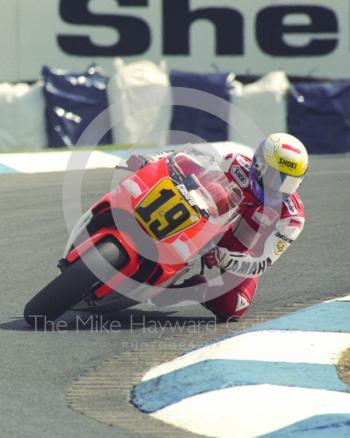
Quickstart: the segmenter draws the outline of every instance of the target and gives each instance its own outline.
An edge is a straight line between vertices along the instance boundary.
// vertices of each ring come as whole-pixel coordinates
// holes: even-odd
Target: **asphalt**
[[[66,390],[81,374],[98,366],[111,356],[117,357],[148,341],[160,339],[171,342],[173,331],[171,327],[163,333],[158,330],[151,330],[142,324],[144,316],[163,323],[168,320],[185,324],[188,320],[212,321],[210,314],[200,306],[184,307],[159,311],[149,306],[140,306],[134,310],[125,311],[115,316],[121,323],[115,330],[95,330],[91,323],[77,327],[72,322],[66,330],[51,332],[34,332],[28,329],[21,316],[25,304],[37,291],[57,274],[56,263],[60,257],[67,237],[62,210],[62,193],[63,173],[35,175],[0,175],[1,247],[0,277],[1,281],[0,298],[0,434],[1,438],[24,437],[133,437],[141,430],[130,431],[117,426],[111,428],[68,408],[64,395]],[[307,222],[302,236],[264,277],[249,315],[258,317],[264,312],[295,303],[307,304],[314,300],[325,299],[349,294],[350,248],[348,234],[350,227],[350,156],[312,157],[310,171],[300,192],[305,203]],[[86,171],[83,188],[83,199],[86,206],[95,201],[110,188],[112,176],[111,170]],[[73,321],[73,315],[67,315],[67,322]],[[183,336],[196,336],[188,333]]]

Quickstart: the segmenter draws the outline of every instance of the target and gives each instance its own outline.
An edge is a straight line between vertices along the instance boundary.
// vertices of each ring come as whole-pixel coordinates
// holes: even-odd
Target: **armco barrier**
[[[209,142],[222,141],[228,140],[228,125],[225,120],[228,120],[229,115],[225,109],[224,105],[221,107],[213,108],[214,112],[219,115],[224,115],[224,120],[197,108],[191,108],[180,106],[174,106],[173,111],[171,125],[171,132],[176,133],[172,136],[171,134],[169,141],[173,143],[179,142],[177,136],[179,132],[184,132],[189,133],[202,139]],[[218,97],[226,101],[230,101],[230,92],[229,74],[198,74],[173,70],[170,75],[171,87],[182,87],[206,92]]]
[[[95,118],[107,108],[107,85],[108,79],[98,66],[90,66],[85,72],[77,73],[69,73],[44,67],[42,73],[44,80],[44,92],[46,104],[46,116],[48,137],[48,145],[52,147],[67,146],[72,146],[76,144],[84,131]],[[112,138],[109,130],[110,122],[108,114],[101,123],[105,124],[107,132],[100,140],[99,144],[105,145],[112,143]]]
[[[296,136],[307,145],[309,152],[317,154],[328,153],[342,153],[350,151],[350,81],[336,81],[334,82],[315,82],[301,83],[293,85],[288,96],[288,129],[290,133]]]
[[[18,84],[14,84],[4,83],[0,84],[0,151],[13,150],[20,148],[29,150],[35,148],[44,148],[47,144],[47,139],[45,117],[45,102],[42,90],[44,84],[40,81],[32,85],[22,83]]]
[[[114,71],[108,85],[108,95],[113,126],[113,143],[118,144],[143,144],[162,145],[167,144],[167,140],[172,110],[171,105],[171,92],[168,72],[165,63],[156,64],[146,60],[128,64],[118,57],[114,63]]]
[[[289,131],[305,143],[310,153],[341,153],[350,151],[350,81],[294,83],[292,88],[284,72],[273,72],[246,86],[232,79],[228,74],[197,74],[172,70],[168,75],[166,68],[147,61],[125,64],[118,60],[115,74],[109,84],[107,78],[98,67],[90,67],[85,73],[70,73],[44,68],[47,130],[48,136],[45,140],[42,88],[37,85],[27,93],[16,95],[15,104],[12,98],[13,88],[4,85],[2,97],[0,88],[0,109],[3,116],[0,120],[0,151],[51,146],[74,146],[88,124],[112,102],[117,110],[105,116],[106,133],[98,144],[112,144],[113,139],[108,128],[114,124],[113,135],[116,144],[157,145],[163,147],[173,139],[177,143],[184,142],[175,135],[185,133],[194,138],[204,141],[231,141],[249,143],[255,148],[263,136],[275,131]],[[208,92],[214,95],[217,108],[211,109],[221,117],[215,117],[202,110],[185,107],[171,99],[170,82],[174,87],[179,86]],[[234,114],[244,113],[247,126],[243,126]],[[28,109],[28,103],[32,101],[28,97],[36,98],[34,108]],[[233,110],[227,115],[229,106],[224,103],[231,100]],[[249,130],[250,120],[254,128]],[[21,89],[28,86],[18,85]],[[22,115],[16,118],[12,114]],[[221,109],[219,102],[223,102]]]
[[[274,71],[249,84],[245,85],[238,80],[234,80],[230,92],[231,102],[234,104],[231,106],[230,129],[229,138],[237,142],[242,142],[252,144],[261,141],[253,137],[252,133],[243,131],[244,139],[240,132],[242,128],[235,120],[235,112],[237,109],[253,120],[261,132],[266,134],[276,132],[287,132],[287,110],[286,99],[291,85],[285,72],[281,71]]]

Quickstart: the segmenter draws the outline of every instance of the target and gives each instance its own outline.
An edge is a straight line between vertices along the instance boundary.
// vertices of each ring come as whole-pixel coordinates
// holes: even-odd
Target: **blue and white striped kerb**
[[[31,174],[53,172],[62,172],[67,169],[72,152],[70,151],[57,151],[53,152],[20,153],[0,154],[0,174]],[[94,151],[90,154],[88,162],[85,167],[85,161],[86,153],[77,151],[74,154],[82,154],[81,166],[78,164],[74,170],[105,168],[113,168],[120,163],[122,157],[112,153]],[[74,160],[78,162],[80,160]]]
[[[101,168],[114,168],[119,164],[123,164],[128,157],[133,154],[146,154],[154,152],[156,149],[137,149],[131,148],[126,150],[96,151],[91,151],[86,164],[87,152],[78,150],[70,151],[57,151],[29,153],[20,153],[0,154],[0,174],[18,173],[27,174],[54,172],[63,172],[69,167],[70,170],[89,170]],[[74,169],[69,161],[74,153]],[[81,160],[78,159],[81,154]]]
[[[73,169],[69,166],[71,170],[77,170],[105,168],[114,168],[119,164],[125,164],[125,160],[132,154],[141,155],[173,149],[179,146],[170,145],[162,148],[136,148],[132,147],[122,150],[100,151],[92,151],[86,164],[86,152],[77,150],[71,151],[57,151],[29,153],[4,153],[0,154],[0,174],[8,174],[15,173],[29,174],[53,172],[62,172],[67,169],[72,153],[77,154],[74,158],[75,168]],[[197,145],[203,148],[213,147],[219,150],[223,153],[229,153],[233,151],[247,154],[249,157],[252,153],[252,149],[246,146],[232,142],[217,142],[210,144],[205,144]],[[78,160],[80,153],[83,159]],[[80,166],[79,161],[82,163]]]
[[[142,382],[133,388],[131,402],[139,409],[162,421],[198,434],[213,437],[328,437],[350,437],[350,393],[348,387],[337,376],[336,365],[341,353],[350,347],[350,296],[341,299],[327,302],[301,310],[265,323],[248,330],[187,353],[174,360],[151,369],[143,378]]]

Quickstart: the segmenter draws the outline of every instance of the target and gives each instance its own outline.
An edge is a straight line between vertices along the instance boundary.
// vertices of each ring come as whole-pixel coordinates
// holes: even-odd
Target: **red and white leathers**
[[[219,296],[215,291],[208,290],[207,296],[218,296],[204,303],[206,307],[218,316],[226,318],[240,318],[247,310],[253,299],[260,277],[280,256],[300,234],[304,225],[304,209],[299,195],[295,193],[279,202],[274,206],[264,205],[255,197],[251,188],[249,173],[252,160],[244,155],[238,153],[226,155],[223,161],[223,167],[228,178],[235,181],[241,188],[244,200],[240,208],[240,218],[233,229],[226,232],[219,242],[216,254],[218,261],[218,266],[222,269],[224,284],[221,288],[229,291]]]
[[[251,187],[250,170],[253,160],[241,153],[234,153],[221,157],[220,165],[230,181],[234,181],[242,189],[243,199],[239,212],[240,219],[235,222],[234,228],[226,232],[218,243],[215,251],[216,265],[221,268],[223,285],[207,289],[203,305],[217,316],[223,318],[240,318],[248,309],[255,294],[260,277],[280,256],[300,234],[304,225],[304,209],[299,195],[295,193],[286,198],[278,200],[274,206],[262,204],[255,196]],[[141,157],[134,157],[128,164],[139,166],[136,162]],[[148,156],[147,160],[159,159],[167,153],[156,156]],[[197,275],[193,279],[194,288],[200,281]],[[191,278],[185,282],[187,287],[191,285]],[[145,160],[140,165],[145,165]]]

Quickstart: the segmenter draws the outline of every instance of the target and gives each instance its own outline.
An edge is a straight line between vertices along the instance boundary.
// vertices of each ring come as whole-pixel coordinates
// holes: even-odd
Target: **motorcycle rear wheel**
[[[96,252],[90,250],[83,256],[86,263],[81,259],[76,260],[73,264],[69,266],[57,277],[46,286],[27,303],[24,310],[24,320],[31,326],[35,328],[44,327],[49,321],[53,321],[69,310],[86,297],[91,288],[100,281],[87,265],[96,266]],[[99,274],[102,269],[104,273],[113,272],[113,268],[119,269],[127,263],[127,256],[124,252],[113,239],[106,239],[95,246],[102,256],[111,266],[105,263],[99,264],[98,269]]]

